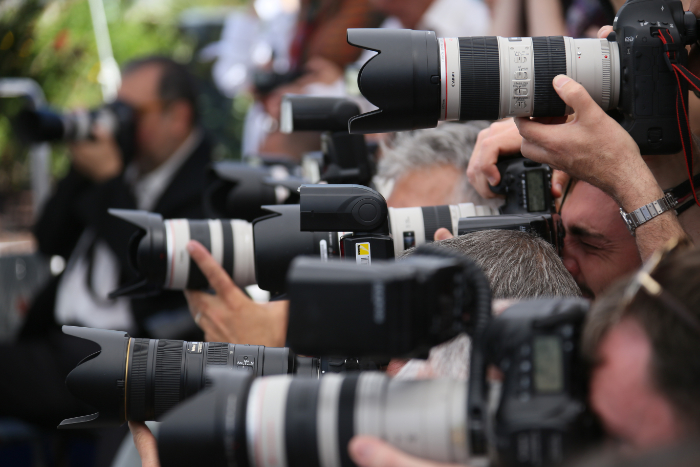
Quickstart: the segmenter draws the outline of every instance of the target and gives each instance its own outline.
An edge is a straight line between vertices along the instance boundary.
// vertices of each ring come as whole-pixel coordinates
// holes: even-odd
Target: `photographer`
[[[16,417],[53,428],[63,419],[85,412],[65,388],[65,376],[85,354],[85,343],[61,334],[60,325],[65,324],[134,331],[141,336],[177,337],[178,333],[188,329],[196,331],[186,311],[186,303],[181,294],[169,291],[156,298],[111,300],[106,297],[131,270],[127,263],[127,246],[124,240],[133,234],[132,228],[108,213],[107,208],[148,209],[170,217],[203,217],[201,194],[205,186],[205,169],[210,160],[210,147],[197,124],[196,85],[186,69],[168,58],[150,57],[132,62],[124,67],[122,85],[117,97],[135,110],[135,150],[134,154],[123,154],[112,135],[95,127],[95,140],[71,145],[71,167],[67,176],[59,182],[55,192],[44,208],[34,228],[40,252],[48,256],[59,255],[67,259],[67,267],[63,274],[52,280],[36,299],[29,312],[16,344],[2,346],[3,353],[10,356],[3,360],[2,372],[23,384],[3,385],[2,398],[11,403],[3,404],[2,415]]]
[[[593,367],[590,391],[591,404],[601,419],[609,435],[621,442],[623,447],[639,452],[671,445],[700,433],[700,359],[696,358],[700,351],[700,288],[697,280],[700,269],[700,250],[681,246],[655,253],[638,274],[615,285],[590,311],[584,331],[584,350]],[[380,440],[365,436],[356,436],[349,447],[353,460],[361,467],[435,467],[446,465],[409,456]]]
[[[663,190],[676,186],[688,178],[682,153],[672,156],[641,156],[639,149],[629,134],[597,105],[581,85],[565,76],[557,76],[553,82],[554,88],[564,102],[574,110],[573,119],[559,118],[538,119],[516,118],[514,122],[522,138],[514,136],[513,124],[499,123],[504,126],[512,125],[500,132],[501,142],[489,141],[485,133],[481,145],[477,144],[468,173],[470,179],[482,196],[489,196],[489,185],[498,180],[498,174],[492,165],[500,155],[519,147],[525,156],[539,162],[547,163],[553,168],[562,170],[571,176],[594,185],[613,198],[624,211],[629,213],[664,196]],[[645,258],[671,238],[688,235],[692,238],[700,238],[700,215],[697,207],[692,206],[679,218],[672,212],[666,212],[639,226],[635,232],[635,239],[641,257]],[[605,26],[599,33],[599,37],[606,37],[611,29]],[[698,56],[691,52],[691,69]],[[695,2],[695,11],[700,14],[700,2]]]
[[[444,124],[435,129],[431,129],[397,133],[393,141],[389,143],[382,143],[382,156],[378,164],[377,178],[381,183],[392,186],[387,198],[388,206],[396,208],[430,206],[447,204],[472,203],[478,206],[484,206],[496,211],[502,202],[498,199],[485,199],[471,186],[465,174],[479,131],[487,126],[486,122],[475,121],[462,124]]]

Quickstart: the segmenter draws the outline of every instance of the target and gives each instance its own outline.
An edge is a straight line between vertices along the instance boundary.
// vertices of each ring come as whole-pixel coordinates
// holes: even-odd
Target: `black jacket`
[[[46,204],[34,227],[34,231],[40,252],[47,256],[59,255],[68,260],[85,228],[92,227],[96,232],[98,238],[106,242],[120,261],[121,275],[124,282],[136,276],[127,262],[127,242],[136,231],[135,227],[108,214],[108,208],[137,209],[136,201],[122,175],[103,183],[94,183],[71,168],[67,176],[58,183],[55,193]],[[206,185],[206,169],[211,160],[211,143],[204,138],[176,173],[171,182],[159,199],[153,211],[162,215],[164,219],[175,218],[204,218],[203,197]],[[47,331],[58,327],[54,317],[56,293],[59,277],[55,277],[33,301],[19,338],[40,337]],[[132,311],[138,328],[137,337],[149,337],[145,324],[147,318],[165,310],[183,309],[187,305],[184,296],[180,291],[165,291],[157,296],[143,299],[132,299]],[[182,336],[167,336],[173,338]]]

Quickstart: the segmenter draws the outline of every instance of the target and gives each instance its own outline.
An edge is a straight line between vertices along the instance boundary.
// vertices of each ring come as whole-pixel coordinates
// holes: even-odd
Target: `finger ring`
[[[195,322],[198,327],[199,327],[201,318],[203,313],[199,312],[195,315],[194,320]]]

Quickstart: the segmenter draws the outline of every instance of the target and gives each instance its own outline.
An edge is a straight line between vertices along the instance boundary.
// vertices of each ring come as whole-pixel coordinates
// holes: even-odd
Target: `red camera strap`
[[[700,206],[693,178],[693,151],[691,133],[688,116],[688,108],[685,99],[688,83],[700,92],[700,79],[689,71],[686,67],[677,61],[677,52],[680,47],[685,47],[681,44],[675,44],[673,38],[668,29],[659,29],[658,33],[666,52],[666,61],[670,68],[675,74],[678,85],[676,103],[676,111],[678,118],[678,122],[689,179],[691,190],[696,203]]]

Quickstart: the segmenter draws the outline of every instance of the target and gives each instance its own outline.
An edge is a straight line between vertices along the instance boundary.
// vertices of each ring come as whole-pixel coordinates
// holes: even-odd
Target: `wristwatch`
[[[671,193],[667,193],[664,197],[643,206],[627,214],[621,207],[620,210],[620,214],[625,222],[630,232],[634,237],[635,233],[635,230],[640,226],[665,212],[673,209],[677,204],[677,200]]]

